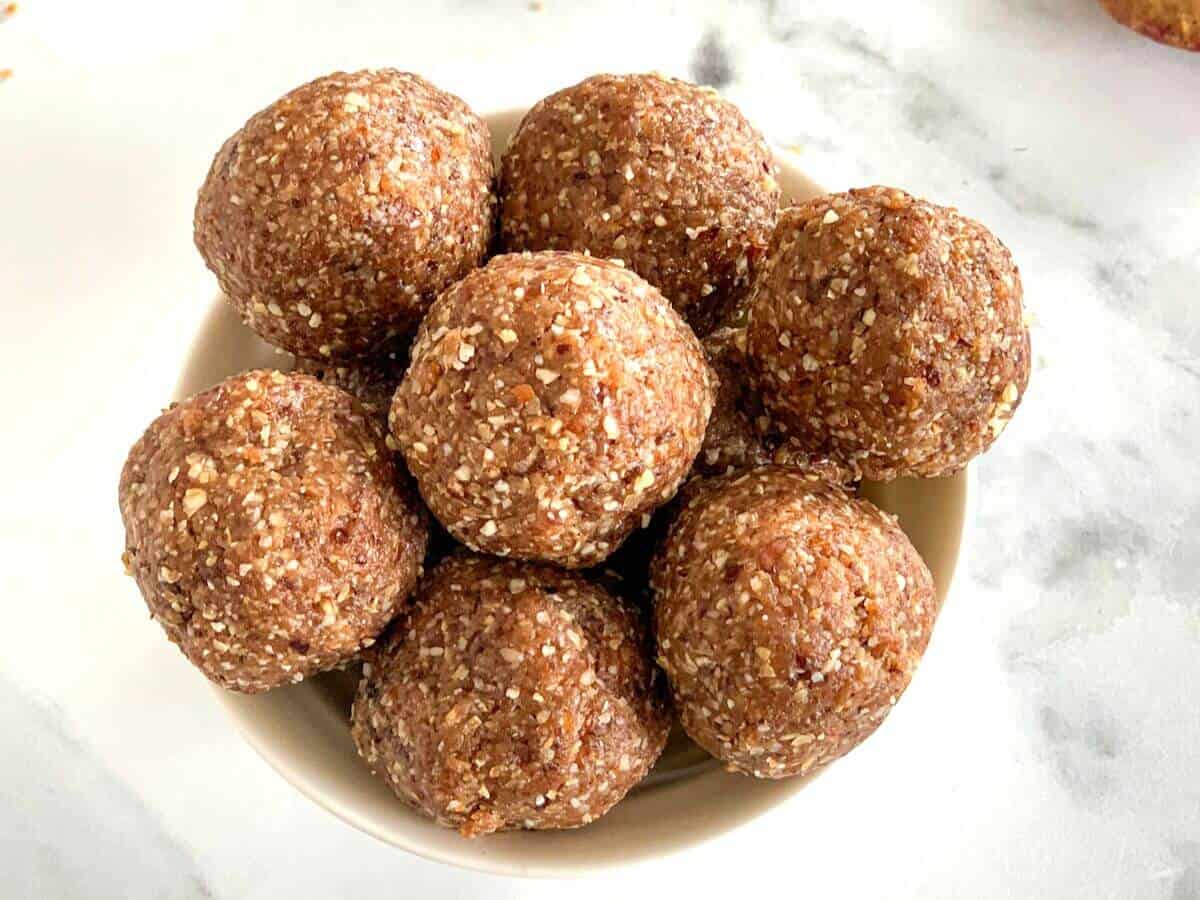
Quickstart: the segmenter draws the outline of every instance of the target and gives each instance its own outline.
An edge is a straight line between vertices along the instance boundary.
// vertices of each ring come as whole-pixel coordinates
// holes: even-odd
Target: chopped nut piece
[[[204,489],[196,488],[189,488],[184,493],[181,504],[183,510],[186,516],[190,517],[207,503],[207,495]]]
[[[655,479],[653,471],[647,469],[642,472],[635,480],[633,484],[633,490],[639,493],[644,491],[654,484]]]

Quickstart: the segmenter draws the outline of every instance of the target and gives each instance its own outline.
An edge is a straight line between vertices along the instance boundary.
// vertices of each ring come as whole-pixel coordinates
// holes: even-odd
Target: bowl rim
[[[565,854],[552,863],[515,859],[512,854],[480,852],[488,837],[436,846],[422,839],[420,830],[402,831],[391,828],[330,787],[330,783],[300,771],[287,744],[250,727],[250,717],[238,703],[246,699],[212,685],[217,700],[241,736],[264,762],[302,795],[342,821],[384,843],[428,860],[494,875],[530,878],[573,878],[666,858],[706,843],[741,827],[794,798],[807,784],[836,767],[837,760],[808,776],[772,781],[753,802],[744,802],[720,816],[697,822],[664,839],[631,847],[619,860],[614,854],[573,860]],[[958,541],[943,594],[947,600],[956,580],[969,564],[967,554],[975,526],[978,485],[974,467],[968,464],[964,473]],[[177,398],[192,390],[187,386],[192,362],[204,350],[205,338],[225,302],[218,292],[217,300],[189,344],[172,395]],[[716,767],[649,788],[654,791],[694,786],[704,778],[715,784],[722,779],[734,779],[742,788],[757,781]],[[777,164],[792,179],[824,193],[826,189],[807,176],[794,150],[768,142]],[[532,104],[479,113],[491,128],[512,129]]]

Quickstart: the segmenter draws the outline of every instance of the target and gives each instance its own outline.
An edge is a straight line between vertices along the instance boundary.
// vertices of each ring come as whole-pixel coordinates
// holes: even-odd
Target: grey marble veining
[[[90,900],[99,897],[154,897],[166,900],[195,900],[214,896],[196,862],[178,840],[167,833],[132,787],[106,770],[80,738],[69,733],[57,711],[34,702],[8,681],[0,678],[0,770],[9,775],[0,780],[0,869],[5,875],[4,896]]]

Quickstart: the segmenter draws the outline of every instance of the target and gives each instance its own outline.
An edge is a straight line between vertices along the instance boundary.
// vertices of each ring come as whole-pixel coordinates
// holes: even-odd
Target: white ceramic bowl
[[[352,825],[388,843],[421,856],[477,870],[510,875],[564,877],[667,854],[724,833],[791,797],[815,776],[766,782],[728,773],[678,732],[650,776],[605,816],[583,829],[555,832],[510,832],[469,840],[424,818],[396,798],[382,780],[375,778],[357,755],[349,731],[349,711],[358,671],[329,674],[254,697],[218,690],[216,695],[248,741],[274,769],[309,798]],[[966,471],[950,478],[863,485],[862,493],[898,518],[933,573],[940,599],[944,600],[955,569],[967,514],[968,476]],[[187,397],[236,372],[256,366],[282,366],[286,359],[245,328],[222,298],[217,298],[185,361],[175,395]],[[789,153],[777,152],[785,200],[800,201],[824,192],[800,170]],[[486,116],[498,156],[525,110],[514,110]]]

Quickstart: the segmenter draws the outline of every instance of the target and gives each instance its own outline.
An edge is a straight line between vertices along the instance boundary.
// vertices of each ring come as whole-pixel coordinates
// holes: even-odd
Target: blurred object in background
[[[1193,51],[1200,51],[1200,0],[1099,0],[1114,19],[1156,41],[1175,47]]]
[[[19,5],[14,2],[9,2],[0,4],[0,23],[2,23],[15,14]],[[0,84],[8,80],[12,75],[12,69],[6,67],[0,66]]]

